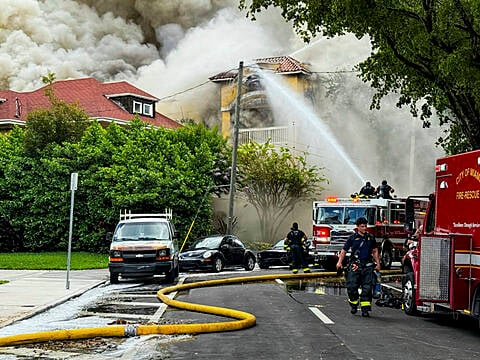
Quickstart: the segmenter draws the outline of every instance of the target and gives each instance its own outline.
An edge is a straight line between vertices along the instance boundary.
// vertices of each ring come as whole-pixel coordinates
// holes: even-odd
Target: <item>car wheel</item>
[[[119,275],[118,273],[114,273],[110,272],[110,283],[113,284],[118,284],[119,282]]]
[[[217,256],[217,257],[214,258],[212,266],[213,271],[218,273],[222,271],[224,266],[224,262],[223,262],[222,258],[221,258]]]
[[[254,269],[255,265],[255,258],[253,256],[249,255],[246,259],[245,262],[244,267],[246,271],[252,271]]]
[[[259,265],[260,269],[267,269],[269,268],[269,264],[265,262],[261,261],[260,260]]]
[[[178,267],[174,267],[174,268],[170,270],[165,273],[165,282],[170,284],[174,282],[178,275],[179,271]]]
[[[404,311],[407,315],[416,315],[417,311],[415,301],[414,275],[411,269],[407,268],[406,271],[409,271],[405,275],[403,280],[402,287],[402,299]]]

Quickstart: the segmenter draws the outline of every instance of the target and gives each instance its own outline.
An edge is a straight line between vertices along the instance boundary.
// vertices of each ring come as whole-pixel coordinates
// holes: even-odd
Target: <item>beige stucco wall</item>
[[[238,226],[232,231],[242,240],[246,240],[256,242],[265,242],[260,236],[258,215],[254,207],[241,199],[235,198],[234,205],[234,215],[238,220]],[[293,222],[298,222],[300,227],[308,236],[312,236],[312,201],[299,203],[296,206],[295,211],[286,218],[278,229],[274,242],[284,237],[290,229]],[[213,204],[215,213],[222,213],[228,216],[229,202],[228,196],[220,198],[214,197]]]

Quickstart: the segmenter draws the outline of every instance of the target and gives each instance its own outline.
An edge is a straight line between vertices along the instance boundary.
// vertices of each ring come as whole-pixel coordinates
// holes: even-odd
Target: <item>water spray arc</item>
[[[356,177],[364,184],[366,180],[358,168],[353,162],[327,125],[321,119],[314,111],[313,108],[302,99],[292,90],[282,83],[267,71],[257,68],[255,70],[262,79],[267,93],[268,100],[272,105],[272,110],[275,112],[276,104],[289,105],[295,112],[295,125],[299,123],[298,119],[305,121],[309,127],[313,127],[316,134],[328,143],[343,160]],[[277,118],[278,113],[273,115]]]

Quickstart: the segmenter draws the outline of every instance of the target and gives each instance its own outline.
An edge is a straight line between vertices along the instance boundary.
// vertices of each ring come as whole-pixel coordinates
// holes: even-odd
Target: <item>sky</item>
[[[318,75],[318,97],[314,104],[289,103],[290,94],[284,100],[273,88],[270,93],[279,124],[288,124],[294,118],[298,130],[297,145],[309,152],[309,160],[324,168],[325,175],[331,180],[326,193],[346,195],[361,188],[363,179],[377,185],[385,178],[396,189],[398,196],[432,192],[434,159],[443,153],[433,145],[441,129],[422,129],[420,121],[413,119],[406,109],[397,109],[394,96],[386,97],[379,112],[368,110],[373,91],[352,73],[334,73],[349,70],[370,53],[369,41],[348,35],[332,39],[317,37],[307,45],[298,37],[276,8],[259,13],[256,21],[251,21],[238,9],[237,1],[225,0],[43,0],[3,0],[0,21],[0,88],[27,92],[42,86],[41,77],[53,71],[57,79],[78,78],[92,76],[101,81],[126,80],[160,99],[156,109],[170,117],[178,119],[219,113],[218,87],[207,79],[220,72],[237,68],[241,60],[247,64],[256,58],[289,55],[305,63]],[[325,81],[337,83],[337,93],[328,96]]]

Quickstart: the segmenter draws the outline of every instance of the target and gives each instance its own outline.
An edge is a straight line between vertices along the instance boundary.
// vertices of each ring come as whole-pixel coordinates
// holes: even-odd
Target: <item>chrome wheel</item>
[[[213,270],[214,272],[218,272],[222,271],[222,270],[224,266],[223,261],[220,257],[216,257],[213,262]]]
[[[407,272],[405,276],[404,282],[402,288],[402,299],[404,311],[407,315],[413,315],[416,313],[415,294],[414,283],[414,279],[413,272]]]
[[[245,270],[250,271],[252,271],[254,269],[255,265],[255,260],[252,256],[248,256],[248,258],[246,260],[245,267],[244,265]]]

